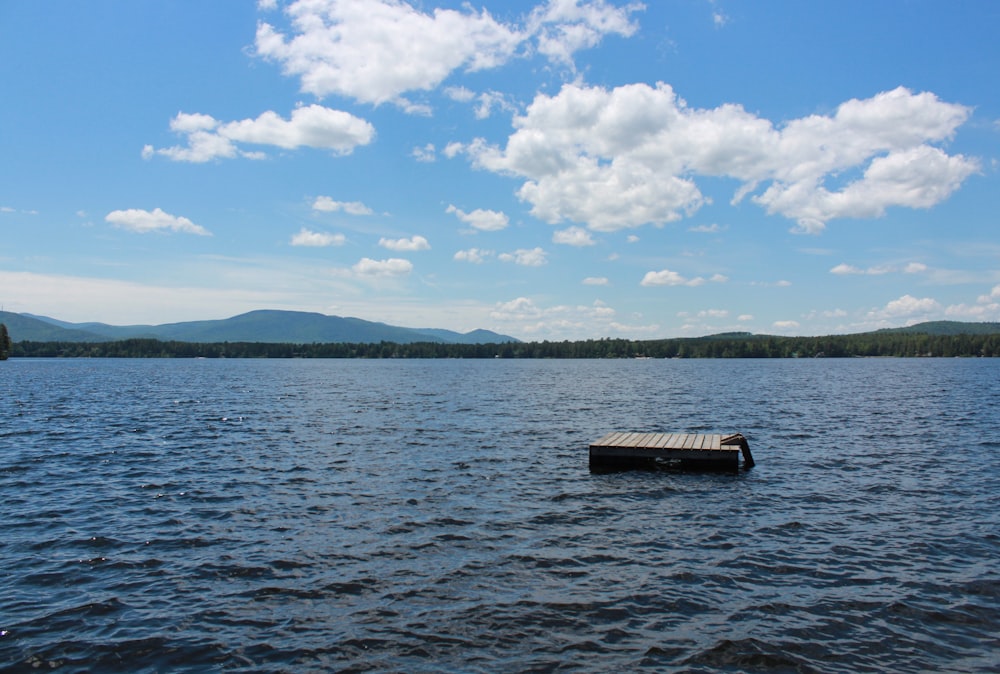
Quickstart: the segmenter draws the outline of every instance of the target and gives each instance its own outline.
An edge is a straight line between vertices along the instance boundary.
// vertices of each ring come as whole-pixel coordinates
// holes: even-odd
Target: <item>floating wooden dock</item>
[[[745,468],[752,467],[754,463],[747,439],[741,434],[702,434],[611,432],[589,446],[590,469],[619,469],[654,464],[657,460],[676,461],[702,467],[738,469],[740,453],[742,454]]]

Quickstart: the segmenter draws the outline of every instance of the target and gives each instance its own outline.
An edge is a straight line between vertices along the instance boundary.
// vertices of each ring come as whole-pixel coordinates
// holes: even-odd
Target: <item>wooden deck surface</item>
[[[745,438],[739,434],[640,433],[635,432],[610,432],[589,446],[591,466],[632,460],[669,459],[715,463],[721,465],[731,464],[734,468],[738,465],[741,452],[748,467],[754,464]]]

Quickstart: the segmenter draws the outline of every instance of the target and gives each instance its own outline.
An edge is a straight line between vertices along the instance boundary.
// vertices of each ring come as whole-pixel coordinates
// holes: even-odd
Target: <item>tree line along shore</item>
[[[753,358],[938,357],[1000,357],[1000,333],[984,334],[929,335],[890,331],[817,337],[764,336],[739,333],[706,337],[639,340],[608,338],[573,341],[512,342],[488,344],[460,344],[427,342],[405,343],[316,343],[312,344],[247,342],[200,343],[137,338],[103,342],[8,342],[7,352],[0,356],[44,358],[439,358]]]

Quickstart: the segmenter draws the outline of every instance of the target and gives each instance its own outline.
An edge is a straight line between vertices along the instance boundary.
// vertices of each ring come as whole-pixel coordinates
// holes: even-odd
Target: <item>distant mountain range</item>
[[[115,326],[102,323],[72,323],[42,316],[0,311],[0,322],[6,325],[12,341],[53,342],[103,342],[137,338],[150,338],[165,341],[212,343],[218,342],[310,343],[378,343],[383,341],[404,344],[418,342],[473,344],[519,342],[516,338],[486,330],[478,330],[462,333],[441,329],[412,329],[359,319],[304,312],[272,310],[258,310],[225,319],[150,325]]]
[[[877,333],[901,333],[924,334],[940,336],[996,334],[1000,333],[1000,322],[968,322],[946,321],[930,321],[906,327],[881,329]]]
[[[466,333],[431,328],[419,329],[401,327],[354,318],[330,316],[317,313],[275,310],[257,310],[225,319],[149,325],[115,326],[97,322],[75,323],[24,313],[0,312],[0,322],[6,325],[13,342],[105,342],[136,338],[149,338],[164,341],[209,343],[232,342],[289,343],[295,344],[340,343],[372,344],[385,341],[401,344],[424,342],[457,344],[518,343],[516,338],[486,330],[476,330]],[[1000,322],[931,321],[900,328],[882,329],[869,334],[898,332],[942,336],[1000,334]],[[701,339],[763,338],[767,336],[741,332],[706,336]]]

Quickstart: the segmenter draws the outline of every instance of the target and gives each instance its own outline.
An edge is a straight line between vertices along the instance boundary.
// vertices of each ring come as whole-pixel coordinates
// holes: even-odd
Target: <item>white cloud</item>
[[[344,244],[346,240],[344,234],[332,234],[312,231],[306,228],[302,228],[297,234],[293,235],[291,242],[291,246],[321,247],[334,246],[339,246]]]
[[[922,316],[940,311],[941,305],[935,300],[931,298],[917,298],[907,294],[895,300],[889,301],[883,309],[868,313],[870,318],[894,318]]]
[[[485,119],[491,116],[494,108],[512,112],[517,110],[515,103],[511,101],[509,97],[501,92],[491,90],[478,94],[465,87],[448,87],[443,91],[447,97],[460,103],[477,103],[474,113],[477,119]]]
[[[646,286],[689,286],[694,287],[704,284],[705,280],[701,277],[696,277],[692,279],[688,279],[674,271],[666,269],[657,272],[651,271],[646,273],[639,285]]]
[[[726,318],[729,314],[729,310],[719,309],[709,309],[705,310],[702,310],[697,313],[697,318]]]
[[[419,162],[426,163],[430,163],[436,161],[436,152],[434,144],[428,143],[422,147],[414,147],[410,154]]]
[[[741,322],[746,322],[754,320],[754,316],[751,314],[742,314],[738,316],[737,320]]]
[[[462,143],[453,141],[447,144],[442,152],[446,157],[450,159],[466,151],[466,146]]]
[[[405,259],[393,258],[382,260],[375,260],[365,257],[350,268],[357,276],[382,277],[387,277],[400,276],[408,274],[412,271],[413,267],[412,263]]]
[[[911,274],[927,272],[928,267],[921,263],[914,262],[906,264],[902,269],[892,264],[875,265],[864,269],[845,263],[839,264],[829,270],[831,274],[840,275],[881,275],[900,272]]]
[[[468,4],[460,11],[438,8],[427,14],[404,0],[297,0],[284,10],[291,24],[287,33],[266,22],[259,23],[256,36],[257,55],[280,63],[285,74],[299,78],[302,90],[321,98],[332,94],[347,96],[361,102],[376,104],[391,102],[407,110],[427,112],[424,106],[416,106],[403,96],[408,92],[433,90],[458,69],[472,72],[499,67],[523,50],[535,38],[539,54],[571,66],[574,52],[597,44],[605,34],[630,35],[635,29],[628,16],[642,7],[636,4],[620,8],[608,5],[604,0],[552,0],[532,11],[525,27],[497,22],[486,10],[476,11]],[[451,97],[466,96],[464,88],[450,87]]]
[[[1000,321],[1000,284],[993,287],[989,294],[980,295],[974,305],[961,304],[948,306],[945,311],[945,315],[953,319],[959,319],[981,321]]]
[[[295,109],[287,121],[272,111],[266,111],[256,118],[223,123],[206,114],[180,112],[170,122],[171,130],[186,137],[187,145],[156,149],[150,145],[144,146],[142,156],[147,159],[159,154],[175,161],[202,163],[216,159],[240,157],[258,159],[265,157],[262,153],[240,150],[236,143],[274,146],[286,149],[305,147],[329,150],[336,155],[348,155],[357,147],[370,143],[375,135],[374,127],[369,122],[348,113],[313,104]]]
[[[538,306],[534,300],[526,297],[519,297],[507,302],[498,302],[490,313],[490,319],[510,325],[516,333],[530,335],[543,335],[549,339],[580,339],[597,334],[629,336],[639,334],[655,334],[659,329],[659,325],[629,325],[616,320],[617,311],[599,300],[590,305],[557,305],[545,307]]]
[[[547,264],[546,253],[540,246],[533,249],[518,249],[513,253],[501,253],[498,257],[501,261],[508,262],[513,262],[518,265],[535,267]]]
[[[477,248],[469,248],[471,249],[457,251],[454,255],[454,259],[457,261],[462,261],[480,264],[484,261],[486,257],[492,256],[495,252],[488,250],[484,250]]]
[[[475,92],[463,86],[452,86],[444,89],[444,94],[449,98],[455,101],[465,103],[473,101],[476,96]]]
[[[606,34],[632,35],[637,27],[630,19],[630,14],[644,8],[641,3],[632,3],[623,7],[616,7],[608,4],[603,0],[588,1],[572,0],[550,0],[546,4],[535,8],[529,20],[530,31],[537,34],[538,51],[551,59],[571,66],[573,53],[582,49],[596,46]]]
[[[319,196],[315,200],[312,206],[313,210],[325,212],[336,212],[341,211],[353,215],[370,215],[374,212],[362,202],[355,201],[349,202],[337,201],[328,196]]]
[[[610,284],[609,278],[603,277],[585,277],[582,282],[585,285],[602,286],[606,286]]]
[[[382,237],[379,241],[379,245],[385,248],[395,251],[404,251],[411,252],[429,250],[430,246],[428,240],[422,236],[416,235],[410,238],[390,239]]]
[[[288,6],[285,11],[291,21],[292,33],[287,36],[265,21],[258,24],[256,47],[258,55],[280,62],[286,75],[299,77],[302,90],[320,97],[335,94],[374,104],[393,102],[405,106],[409,103],[401,96],[406,92],[433,89],[454,71],[461,68],[472,71],[496,67],[512,57],[525,37],[518,29],[498,23],[487,11],[437,9],[429,15],[401,0],[301,0]]]
[[[498,231],[507,227],[509,223],[509,219],[507,215],[502,212],[482,209],[476,209],[470,213],[467,213],[453,205],[449,205],[445,211],[450,214],[455,214],[458,219],[478,230],[483,231]]]
[[[532,300],[524,297],[519,297],[508,302],[498,303],[490,315],[494,319],[507,321],[514,320],[521,321],[539,318],[542,313]]]
[[[552,240],[554,243],[580,247],[596,245],[590,233],[586,230],[580,227],[571,227],[567,229],[556,231],[553,235]]]
[[[482,93],[478,97],[478,104],[475,110],[475,117],[478,119],[485,119],[490,117],[495,107],[505,111],[512,112],[517,110],[516,105],[510,101],[508,97],[500,92],[492,91]]]
[[[996,301],[1000,300],[1000,285],[998,285],[993,287],[989,295],[980,296],[979,301],[982,302],[987,302]]]
[[[786,331],[795,329],[800,327],[800,325],[797,321],[791,320],[784,320],[782,321],[776,321],[772,324],[775,329],[782,331]]]
[[[211,236],[210,232],[201,226],[184,217],[171,215],[156,207],[152,212],[140,209],[115,210],[109,213],[105,218],[107,222],[119,228],[139,233],[146,233],[158,231],[171,231],[188,233],[206,236]]]
[[[30,215],[38,215],[38,211],[34,209],[23,209],[19,210],[12,207],[6,206],[2,206],[0,209],[0,213],[18,213]]]
[[[701,225],[690,227],[688,231],[694,232],[705,233],[717,233],[723,230],[719,225],[714,223],[709,225]]]
[[[524,179],[517,196],[531,204],[532,215],[552,224],[570,220],[601,232],[671,222],[693,213],[708,201],[695,183],[698,177],[727,177],[741,181],[732,201],[736,202],[752,194],[752,201],[770,212],[796,220],[795,232],[820,233],[830,219],[879,217],[890,206],[928,208],[948,197],[980,166],[978,160],[958,155],[951,156],[930,144],[947,141],[972,113],[969,107],[942,102],[933,93],[913,93],[902,87],[866,99],[846,101],[830,116],[814,115],[789,121],[780,128],[732,103],[709,109],[691,108],[663,82],[653,87],[639,83],[610,89],[568,83],[555,95],[538,94],[524,114],[514,118],[515,130],[502,149],[479,139],[461,147],[478,167]],[[859,170],[860,177],[842,186],[834,186],[840,176]]]

